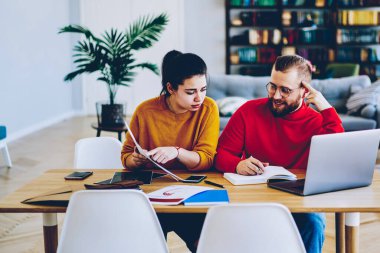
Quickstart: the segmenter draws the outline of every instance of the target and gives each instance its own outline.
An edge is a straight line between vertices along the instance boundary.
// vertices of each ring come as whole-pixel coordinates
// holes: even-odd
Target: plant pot
[[[125,126],[126,107],[126,103],[121,103],[109,104],[101,102],[97,102],[96,104],[96,108],[98,121],[99,126],[110,127],[120,127]]]

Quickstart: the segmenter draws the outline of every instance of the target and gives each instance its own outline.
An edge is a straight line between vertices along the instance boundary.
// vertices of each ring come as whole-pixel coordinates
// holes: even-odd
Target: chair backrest
[[[198,247],[197,253],[216,252],[220,253],[235,252],[263,252],[268,253],[287,252],[291,253],[306,252],[302,240],[292,216],[287,208],[283,205],[272,203],[255,203],[257,204],[216,206],[209,209],[202,230]]]
[[[75,144],[74,168],[81,169],[110,169],[123,168],[121,161],[121,157],[122,143],[115,138],[111,137],[94,137],[81,139]]]
[[[80,191],[73,194],[70,200],[66,215],[64,221],[61,235],[58,246],[57,253],[65,253],[78,252],[85,253],[89,252],[93,253],[100,252],[132,252],[136,253],[164,252],[168,252],[168,250],[162,230],[156,214],[145,194],[135,190],[93,190],[89,191]]]
[[[6,134],[6,127],[2,125],[0,125],[0,140],[5,139],[7,135]]]
[[[333,78],[338,78],[342,77],[355,76],[359,75],[359,64],[351,63],[329,63],[331,64],[327,64],[325,71],[326,73],[326,77]]]

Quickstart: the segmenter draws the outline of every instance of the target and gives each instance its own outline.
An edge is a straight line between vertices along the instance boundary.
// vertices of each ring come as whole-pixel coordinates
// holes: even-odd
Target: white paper
[[[175,185],[171,185],[150,193],[148,194],[147,195],[150,200],[151,204],[168,205],[177,205],[184,201],[186,199],[192,196],[201,192],[209,190],[213,190],[213,188],[201,186],[195,186]]]
[[[159,164],[152,159],[150,157],[141,147],[136,140],[132,132],[127,123],[128,122],[125,122],[126,128],[127,126],[128,131],[132,138],[132,139],[136,146],[140,154],[141,154],[145,157],[151,162],[159,168],[166,172],[168,174],[177,181],[183,181],[185,180],[171,172],[170,171]]]

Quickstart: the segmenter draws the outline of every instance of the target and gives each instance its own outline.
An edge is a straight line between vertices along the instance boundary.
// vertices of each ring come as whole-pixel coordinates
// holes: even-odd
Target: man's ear
[[[309,92],[309,91],[308,87],[307,89],[303,82],[302,80],[301,85],[301,86],[304,90],[304,94],[303,92],[302,98],[305,98]]]

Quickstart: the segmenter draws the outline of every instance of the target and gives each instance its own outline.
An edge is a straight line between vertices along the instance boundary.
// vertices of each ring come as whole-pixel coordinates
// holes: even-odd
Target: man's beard
[[[280,99],[278,100],[274,100],[274,98],[269,98],[269,106],[271,111],[275,118],[276,117],[283,117],[295,111],[299,106],[301,97],[299,96],[295,101],[289,104]],[[279,101],[283,102],[282,106],[284,107],[282,109],[273,106],[274,101]]]

